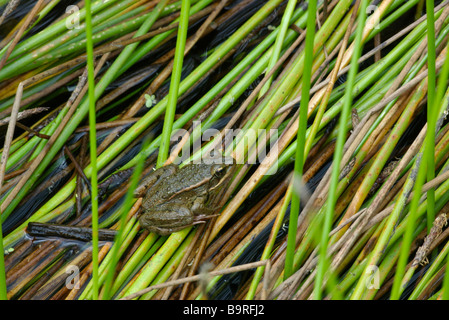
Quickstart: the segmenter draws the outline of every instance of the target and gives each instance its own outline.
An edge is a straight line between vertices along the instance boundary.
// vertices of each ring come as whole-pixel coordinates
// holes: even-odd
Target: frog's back
[[[204,165],[198,164],[189,164],[179,169],[176,173],[167,177],[163,178],[155,185],[148,190],[145,196],[144,202],[146,206],[151,207],[161,203],[184,191],[187,191],[193,187],[197,187],[210,178],[210,170],[205,170]]]
[[[210,179],[210,169],[205,171],[205,166],[202,164],[189,164],[179,169],[178,173],[168,179],[164,179],[165,188],[167,192],[167,196],[171,198],[171,195],[177,194],[182,191],[194,187],[198,186]]]

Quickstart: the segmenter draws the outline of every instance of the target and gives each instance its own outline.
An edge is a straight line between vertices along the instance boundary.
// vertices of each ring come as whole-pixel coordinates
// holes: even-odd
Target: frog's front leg
[[[153,171],[146,176],[139,185],[134,192],[134,196],[135,198],[139,198],[143,197],[148,189],[154,185],[158,181],[162,178],[165,178],[174,174],[175,174],[179,167],[173,164],[169,164],[171,165],[164,166],[159,168],[154,171]]]

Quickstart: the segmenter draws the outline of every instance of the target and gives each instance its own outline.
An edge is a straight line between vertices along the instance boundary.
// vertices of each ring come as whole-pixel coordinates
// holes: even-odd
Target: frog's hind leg
[[[189,218],[187,217],[182,223],[178,225],[174,222],[165,224],[161,224],[158,226],[153,224],[149,224],[142,221],[144,228],[151,232],[155,232],[159,235],[164,236],[170,235],[171,233],[179,231],[189,226],[207,222],[206,220],[219,215],[216,215],[200,215]],[[143,216],[142,219],[146,219]]]

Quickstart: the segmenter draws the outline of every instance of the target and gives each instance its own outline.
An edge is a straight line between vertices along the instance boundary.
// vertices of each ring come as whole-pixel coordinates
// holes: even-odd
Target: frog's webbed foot
[[[169,164],[171,165],[164,166],[154,171],[153,171],[146,176],[139,185],[134,192],[134,197],[136,198],[140,198],[144,196],[147,190],[153,186],[159,179],[167,177],[172,175],[177,171],[178,167],[173,164]]]
[[[202,223],[204,223],[207,222],[205,221],[214,217],[218,217],[220,215],[218,214],[201,214],[199,215],[195,215],[195,217],[193,219],[192,225]]]
[[[176,226],[175,222],[169,226],[170,225],[163,226],[149,225],[145,225],[145,229],[146,229],[151,232],[153,232],[161,236],[166,236],[171,234],[171,233],[179,231],[189,226],[192,226],[198,224],[205,223],[207,219],[211,219],[213,217],[218,216],[218,214],[214,215],[200,215],[193,217],[193,219],[187,224],[182,223],[181,225]]]

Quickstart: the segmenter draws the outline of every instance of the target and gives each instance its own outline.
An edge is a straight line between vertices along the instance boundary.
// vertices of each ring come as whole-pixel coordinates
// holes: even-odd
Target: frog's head
[[[233,175],[234,170],[236,166],[233,158],[228,159],[222,156],[221,161],[217,161],[214,163],[210,164],[210,172],[211,176],[210,183],[210,190],[219,189],[222,187],[226,187]]]

